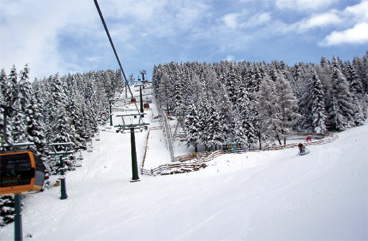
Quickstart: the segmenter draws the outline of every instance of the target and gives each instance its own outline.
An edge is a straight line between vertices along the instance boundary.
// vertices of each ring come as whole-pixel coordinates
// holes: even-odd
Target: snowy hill
[[[131,183],[130,134],[116,133],[112,128],[100,133],[101,142],[94,141],[94,150],[90,153],[84,152],[83,166],[72,172],[66,174],[67,200],[60,200],[60,187],[52,187],[44,192],[28,196],[23,202],[25,206],[23,213],[23,234],[25,240],[89,240],[262,240],[368,240],[368,158],[366,152],[366,143],[368,143],[368,124],[338,134],[339,138],[332,143],[309,147],[311,154],[304,156],[297,156],[297,148],[277,151],[251,152],[240,154],[225,154],[211,161],[206,169],[186,174],[163,176],[140,176],[141,182]],[[156,132],[149,141],[149,150],[145,161],[147,166],[156,166],[170,159],[163,139]],[[138,162],[141,166],[148,131],[136,132]],[[14,240],[14,226],[11,224],[0,230],[0,240]],[[119,119],[114,117],[114,124],[119,124]],[[149,119],[152,112],[144,118]],[[32,238],[26,236],[32,233]]]

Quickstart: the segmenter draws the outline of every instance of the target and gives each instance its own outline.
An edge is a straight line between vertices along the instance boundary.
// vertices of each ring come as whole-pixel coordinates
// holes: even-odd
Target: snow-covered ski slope
[[[165,176],[140,176],[141,182],[131,183],[130,134],[117,133],[112,129],[101,132],[101,142],[94,141],[94,152],[84,154],[83,166],[74,171],[66,173],[67,200],[60,200],[60,187],[52,187],[48,190],[34,195],[30,195],[24,200],[23,223],[24,240],[44,241],[63,240],[67,241],[76,240],[81,241],[102,240],[106,241],[121,240],[232,240],[368,240],[368,156],[366,146],[368,142],[368,124],[339,134],[339,138],[332,143],[308,147],[311,151],[309,155],[299,156],[297,148],[277,151],[253,152],[241,154],[227,154],[214,159],[206,169],[191,173]],[[146,160],[146,166],[158,165],[170,158],[163,139],[156,131],[149,140],[149,149]],[[136,132],[137,153],[140,166],[142,161],[147,132]],[[0,240],[14,240],[14,227],[12,224],[0,230]],[[119,123],[119,119],[114,116],[114,125]],[[32,238],[27,237],[28,233],[32,234]]]

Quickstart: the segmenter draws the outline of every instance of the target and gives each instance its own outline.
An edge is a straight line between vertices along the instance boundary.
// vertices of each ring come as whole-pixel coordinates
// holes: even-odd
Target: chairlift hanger
[[[70,142],[61,143],[61,142],[59,143],[52,143],[47,146],[49,146],[51,150],[48,154],[51,155],[67,155],[75,153],[74,143]],[[60,151],[56,150],[59,148],[63,148],[65,150]]]

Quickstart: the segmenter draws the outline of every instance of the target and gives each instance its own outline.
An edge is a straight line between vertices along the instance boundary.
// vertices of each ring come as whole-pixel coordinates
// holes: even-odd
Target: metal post
[[[15,241],[21,241],[23,240],[22,229],[22,222],[21,205],[21,196],[20,194],[16,194],[15,197],[15,225],[14,227]]]
[[[131,182],[141,181],[139,180],[138,171],[137,158],[136,153],[135,136],[134,132],[134,128],[130,128],[131,138],[131,148],[132,166],[132,178]]]
[[[63,155],[60,155],[60,174],[61,178],[60,178],[61,183],[60,188],[61,186],[61,195],[60,199],[62,200],[67,199],[68,195],[67,197],[66,188],[65,177],[64,166]]]
[[[142,90],[142,86],[140,86],[140,112],[143,113],[144,112],[143,105],[143,101]]]
[[[112,115],[112,103],[113,102],[109,101],[109,105],[110,115],[110,126],[113,126]]]

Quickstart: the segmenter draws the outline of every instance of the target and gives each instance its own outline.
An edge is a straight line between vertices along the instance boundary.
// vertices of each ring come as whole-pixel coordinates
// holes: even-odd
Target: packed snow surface
[[[303,156],[297,155],[297,148],[276,151],[249,152],[242,154],[225,154],[208,163],[208,167],[199,171],[183,174],[163,176],[140,176],[140,182],[130,182],[132,177],[129,133],[116,133],[114,128],[101,131],[101,141],[94,141],[94,150],[90,153],[84,152],[83,165],[75,171],[66,173],[67,200],[60,200],[60,187],[53,187],[40,193],[27,196],[23,201],[25,207],[22,218],[24,240],[63,240],[67,241],[116,240],[269,240],[368,240],[368,158],[366,146],[368,142],[368,124],[338,134],[339,138],[330,144],[309,146],[310,154]],[[164,138],[159,129],[150,132],[145,167],[149,169],[170,161]],[[135,136],[136,140],[138,161],[141,167],[148,131],[137,132]],[[0,230],[0,240],[14,240],[14,225],[12,224]],[[114,118],[114,125],[119,119]]]

